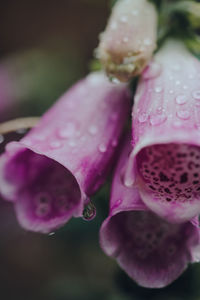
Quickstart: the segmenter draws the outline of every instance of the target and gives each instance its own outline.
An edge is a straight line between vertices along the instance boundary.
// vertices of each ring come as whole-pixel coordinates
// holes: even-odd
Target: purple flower
[[[156,55],[154,60],[143,73],[135,98],[135,105],[133,111],[133,143],[134,149],[130,157],[128,167],[125,178],[125,185],[130,186],[135,182],[139,190],[140,195],[142,199],[148,207],[162,217],[172,222],[183,222],[188,220],[200,213],[200,98],[200,62],[190,54],[181,42],[170,39]]]
[[[110,210],[108,218],[104,222],[100,231],[100,240],[101,246],[106,254],[116,259],[121,268],[134,280],[140,285],[149,288],[160,288],[169,284],[179,276],[185,269],[188,263],[196,260],[196,255],[199,250],[199,229],[190,222],[179,224],[171,224],[150,212],[142,201],[137,190],[134,186],[130,188],[124,186],[122,178],[126,168],[129,154],[131,150],[130,139],[127,139],[125,146],[116,170],[112,186],[112,190],[110,204]]]
[[[95,192],[103,183],[110,168],[114,153],[124,126],[124,122],[128,117],[130,106],[128,89],[126,85],[115,85],[110,83],[102,73],[93,73],[70,89],[42,118],[38,126],[30,131],[20,142],[13,142],[7,145],[6,151],[1,157],[1,169],[0,173],[1,181],[1,193],[6,200],[13,201],[18,219],[21,225],[28,230],[44,232],[49,232],[64,224],[73,216],[77,217],[81,216],[85,205],[89,202],[89,196]]]
[[[118,0],[114,7],[107,26],[105,32],[102,33],[100,37],[100,43],[97,52],[97,57],[100,59],[108,74],[117,78],[122,81],[127,81],[135,75],[140,74],[151,58],[156,47],[157,29],[157,14],[156,9],[152,3],[150,3],[146,0]]]

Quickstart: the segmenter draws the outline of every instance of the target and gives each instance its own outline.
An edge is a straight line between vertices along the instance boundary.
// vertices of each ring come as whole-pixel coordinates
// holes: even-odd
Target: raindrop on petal
[[[68,138],[74,135],[76,130],[75,125],[73,123],[69,123],[67,124],[66,124],[65,128],[60,128],[58,132],[59,136],[59,137],[64,138]]]
[[[98,131],[97,127],[95,125],[91,125],[88,130],[91,135],[96,135],[96,134]]]
[[[167,120],[167,116],[164,114],[155,114],[157,115],[152,115],[150,118],[150,122],[152,126],[156,126],[161,124],[165,122]]]
[[[163,88],[162,90],[162,87],[155,87],[155,92],[158,93],[162,92]]]
[[[177,117],[181,119],[186,120],[190,118],[190,114],[189,111],[185,110],[181,110],[177,112]]]
[[[198,91],[194,91],[192,94],[194,99],[199,100],[200,100],[200,90],[196,90]]]
[[[186,103],[187,101],[187,99],[185,95],[180,95],[176,97],[176,103],[180,105],[182,105]]]
[[[154,78],[160,75],[161,71],[161,66],[160,64],[156,62],[151,62],[153,63],[150,63],[148,67],[145,70],[143,74],[143,78],[145,79],[149,79]]]
[[[90,221],[94,219],[96,215],[96,208],[94,204],[90,201],[85,207],[83,213],[83,219],[87,221]]]
[[[140,123],[145,123],[146,122],[148,118],[148,114],[144,113],[143,113],[139,115],[138,119]]]
[[[4,141],[4,136],[0,134],[0,143],[3,143]]]
[[[56,149],[61,148],[62,144],[61,142],[57,141],[53,141],[50,143],[50,147],[53,149]]]
[[[99,147],[99,151],[102,153],[105,153],[107,151],[107,147],[103,144],[102,143]]]

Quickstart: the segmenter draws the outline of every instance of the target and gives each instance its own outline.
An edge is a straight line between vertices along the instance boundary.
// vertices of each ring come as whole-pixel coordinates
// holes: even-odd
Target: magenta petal
[[[149,288],[160,288],[169,284],[177,278],[185,269],[188,263],[194,261],[199,251],[199,229],[190,222],[179,224],[171,224],[161,219],[148,210],[141,200],[136,188],[132,187],[128,188],[123,185],[122,178],[126,164],[128,159],[128,155],[131,149],[129,140],[126,145],[115,173],[112,189],[109,217],[104,222],[100,231],[100,240],[102,248],[106,254],[115,258],[123,270],[134,280],[140,285]]]
[[[143,200],[149,208],[161,216],[172,222],[183,222],[188,220],[200,213],[200,128],[200,62],[190,54],[181,42],[170,39],[156,55],[154,60],[144,72],[140,81],[135,98],[135,105],[133,111],[133,143],[134,149],[130,157],[128,169],[125,178],[125,182],[128,187],[135,182],[139,189],[140,194]]]
[[[70,89],[42,118],[38,126],[30,131],[20,142],[14,142],[7,145],[6,153],[1,156],[1,193],[6,199],[14,202],[18,219],[23,227],[34,231],[49,232],[64,224],[73,216],[82,216],[84,205],[88,203],[90,195],[94,193],[104,181],[110,168],[112,159],[126,119],[129,113],[130,105],[128,89],[126,85],[115,85],[109,82],[102,73],[93,73]]]

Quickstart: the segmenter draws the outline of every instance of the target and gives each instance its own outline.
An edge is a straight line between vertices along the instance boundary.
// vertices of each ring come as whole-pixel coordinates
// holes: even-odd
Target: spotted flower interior
[[[200,200],[200,151],[199,147],[185,144],[176,144],[172,143],[170,144],[154,145],[142,149],[137,156],[137,167],[139,175],[139,185],[142,184],[147,193],[153,197],[154,201],[161,203],[170,203],[173,205],[186,204],[195,202]],[[146,197],[144,197],[145,202]]]
[[[188,260],[190,260],[190,254],[187,245],[191,237],[195,230],[191,223],[177,224],[171,224],[161,219],[149,211],[124,211],[112,217],[106,228],[106,234],[104,231],[104,236],[107,240],[107,245],[113,243],[115,244],[115,250],[112,256],[116,257],[119,265],[127,271],[127,273],[141,285],[148,287],[161,287],[169,283],[179,276],[186,266]]]

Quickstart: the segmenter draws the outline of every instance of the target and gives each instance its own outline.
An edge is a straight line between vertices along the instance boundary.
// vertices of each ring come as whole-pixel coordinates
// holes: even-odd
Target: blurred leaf
[[[191,36],[187,38],[184,39],[184,41],[187,46],[190,50],[190,51],[194,53],[197,58],[200,59],[200,36],[194,34],[192,35],[191,33]]]
[[[91,72],[96,71],[100,71],[102,68],[101,62],[99,60],[95,59],[94,59],[90,62],[89,67],[89,68]]]

